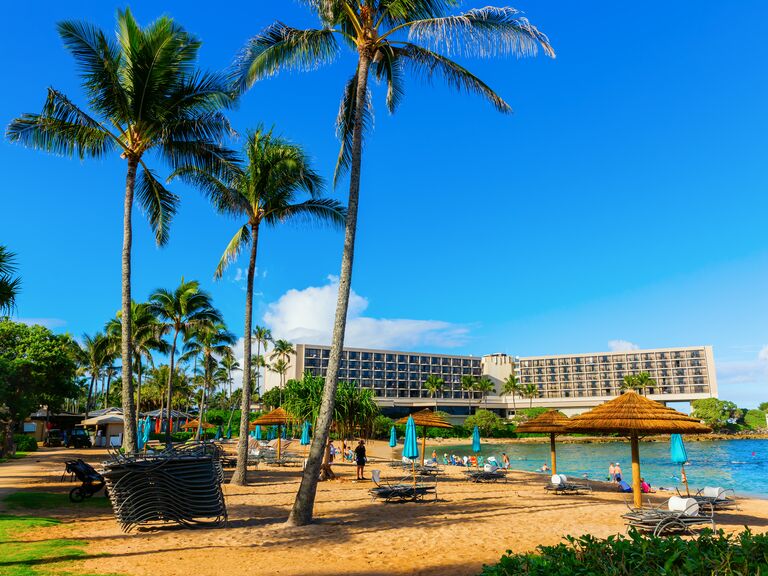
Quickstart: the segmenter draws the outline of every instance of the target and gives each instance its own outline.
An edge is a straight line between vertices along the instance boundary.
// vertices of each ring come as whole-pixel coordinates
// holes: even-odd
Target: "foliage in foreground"
[[[0,515],[0,574],[11,576],[22,576],[52,574],[58,569],[46,564],[57,559],[65,560],[85,556],[85,541],[67,539],[45,539],[26,541],[23,535],[31,530],[50,527],[60,523],[52,519],[22,516]]]
[[[105,497],[103,491],[87,499],[80,503],[73,503],[69,500],[68,493],[31,492],[27,491],[18,491],[5,496],[2,501],[6,508],[16,510],[50,510],[54,509],[63,510],[75,508],[109,508],[111,505],[109,499]],[[72,483],[73,488],[78,483]]]
[[[514,554],[509,550],[496,565],[485,565],[481,576],[578,576],[624,575],[641,576],[705,576],[768,575],[768,534],[754,534],[748,529],[739,534],[727,535],[722,531],[703,530],[697,538],[685,539],[678,536],[666,537],[646,536],[632,530],[627,536],[621,535],[601,539],[588,535],[577,538],[568,535],[565,542],[555,546],[539,546],[536,554]]]
[[[26,434],[16,434],[13,436],[13,440],[16,446],[16,450],[23,452],[35,452],[38,448],[37,442],[34,437]]]

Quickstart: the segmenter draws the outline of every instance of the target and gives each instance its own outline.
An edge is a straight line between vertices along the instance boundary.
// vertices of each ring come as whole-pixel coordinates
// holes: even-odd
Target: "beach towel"
[[[632,488],[631,487],[626,481],[622,480],[618,483],[619,490],[623,492],[632,492]]]

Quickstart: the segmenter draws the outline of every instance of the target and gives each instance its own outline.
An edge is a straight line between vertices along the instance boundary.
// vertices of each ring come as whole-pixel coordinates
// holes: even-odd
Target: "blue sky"
[[[768,399],[768,331],[767,327],[768,237],[765,233],[768,175],[768,78],[765,74],[768,46],[762,27],[768,16],[768,3],[752,0],[725,5],[711,1],[640,4],[522,0],[514,5],[551,38],[558,59],[460,60],[508,100],[516,114],[502,117],[480,99],[410,80],[405,102],[394,117],[386,113],[380,88],[375,91],[376,121],[365,152],[350,339],[352,343],[477,354],[501,351],[519,355],[600,351],[623,344],[644,347],[713,344],[722,396],[749,407]],[[125,166],[118,158],[86,162],[50,156],[5,143],[0,144],[0,168],[3,178],[0,241],[18,254],[24,282],[18,314],[75,334],[97,331],[119,307],[122,190]],[[278,336],[323,338],[333,307],[333,275],[339,272],[341,233],[291,227],[266,231],[260,246],[255,320],[270,324]],[[21,112],[39,111],[49,84],[84,103],[72,59],[63,49],[53,26],[61,19],[86,19],[112,32],[117,3],[69,2],[15,3],[4,7],[5,21],[25,23],[7,27],[0,39],[0,72],[8,81],[0,97],[0,117],[5,124]],[[173,287],[182,276],[202,280],[236,333],[242,334],[243,281],[235,266],[221,283],[212,281],[213,270],[236,225],[214,213],[196,190],[175,186],[183,199],[169,246],[158,250],[142,217],[135,218],[134,296],[142,300],[156,287]],[[352,54],[344,54],[335,64],[311,73],[288,73],[260,83],[247,93],[231,119],[240,132],[264,123],[306,147],[317,168],[330,179],[337,151],[334,122],[343,83],[353,70]],[[276,18],[296,26],[315,25],[313,17],[296,1],[229,2],[220,12],[187,2],[131,2],[132,9],[143,24],[166,12],[203,40],[201,67],[225,68],[246,40]],[[343,200],[343,186],[329,193]]]

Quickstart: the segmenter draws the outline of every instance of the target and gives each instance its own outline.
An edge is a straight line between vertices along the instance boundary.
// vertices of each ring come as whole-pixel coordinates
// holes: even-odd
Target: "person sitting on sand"
[[[650,484],[645,481],[644,478],[641,478],[641,492],[644,493],[649,493],[654,492],[651,487]]]
[[[470,457],[470,462],[471,466],[476,467],[477,467],[478,464],[477,459],[474,455]]]
[[[508,457],[505,452],[503,453],[502,454],[502,464],[504,469],[506,470],[510,468],[510,461]]]
[[[463,461],[464,467],[469,467],[469,457],[465,455],[463,458]]]

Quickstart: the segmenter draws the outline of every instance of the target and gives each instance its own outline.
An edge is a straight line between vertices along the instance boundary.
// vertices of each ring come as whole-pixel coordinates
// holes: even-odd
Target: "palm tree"
[[[0,244],[0,317],[4,314],[10,315],[14,310],[16,306],[16,298],[18,294],[21,282],[19,277],[14,277],[16,270],[16,256],[4,246]]]
[[[227,330],[225,325],[219,320],[195,322],[189,329],[183,351],[182,357],[185,361],[194,357],[200,359],[203,367],[203,394],[199,414],[199,423],[196,438],[199,438],[204,415],[207,390],[212,390],[213,380],[213,375],[218,365],[217,357],[223,356],[228,348],[236,342],[235,336]]]
[[[518,378],[513,371],[503,382],[503,393],[506,395],[511,395],[513,403],[513,409],[516,413],[516,408],[515,395],[521,392],[522,388]]]
[[[445,384],[444,380],[440,376],[433,374],[429,374],[424,383],[424,387],[435,401],[435,411],[437,411],[437,407],[436,394],[442,390]]]
[[[237,259],[244,248],[249,248],[249,260],[247,270],[244,334],[250,335],[252,330],[252,312],[253,288],[259,236],[261,225],[274,226],[290,221],[302,220],[319,223],[330,223],[343,227],[345,212],[337,200],[322,198],[323,180],[312,168],[302,148],[259,128],[256,132],[248,135],[244,151],[247,161],[245,165],[232,166],[226,177],[221,178],[201,170],[196,166],[182,167],[172,177],[179,177],[202,189],[220,212],[244,220],[226,247],[215,272],[215,278],[221,278],[226,268]],[[238,465],[231,482],[243,486],[246,482],[246,473],[248,420],[241,419]],[[251,340],[247,336],[244,340],[244,356],[242,412],[246,413],[250,406],[250,372]],[[302,192],[310,197],[303,201],[297,200]]]
[[[103,31],[88,23],[76,21],[62,21],[56,26],[65,46],[73,55],[79,68],[90,111],[79,107],[60,91],[50,88],[41,114],[24,114],[10,123],[6,133],[9,140],[37,149],[68,156],[101,158],[113,152],[126,161],[127,167],[123,208],[122,293],[123,330],[121,344],[123,374],[131,375],[132,348],[131,337],[131,273],[132,211],[135,195],[149,219],[159,246],[167,243],[170,225],[179,197],[167,190],[147,162],[150,154],[161,158],[173,169],[181,165],[195,165],[211,172],[231,160],[231,153],[217,142],[232,131],[221,110],[233,102],[233,95],[222,76],[194,70],[201,42],[167,17],[160,17],[145,28],[140,27],[129,10],[117,11],[117,41],[109,39]],[[122,406],[126,420],[124,445],[128,451],[136,451],[135,411],[131,378],[122,387]]]
[[[84,334],[82,338],[82,344],[78,353],[78,357],[81,373],[86,373],[90,376],[90,380],[85,407],[85,418],[88,418],[95,386],[96,382],[101,376],[109,357],[109,342],[107,337],[102,333],[97,333],[92,336]]]
[[[348,309],[357,221],[364,130],[371,125],[372,114],[368,84],[370,73],[387,84],[386,106],[393,113],[404,95],[403,79],[406,67],[426,80],[441,74],[451,87],[480,95],[488,100],[501,112],[510,112],[510,106],[483,82],[463,67],[435,50],[487,57],[505,54],[531,55],[540,47],[550,56],[555,56],[546,37],[512,8],[486,8],[473,10],[457,15],[446,15],[456,2],[447,0],[305,0],[319,17],[323,28],[299,30],[277,21],[249,41],[238,59],[235,73],[237,89],[244,91],[255,83],[284,69],[312,69],[335,58],[339,50],[336,35],[357,53],[357,69],[345,86],[337,121],[341,144],[334,182],[347,167],[350,173],[348,209],[336,312],[322,408],[308,460],[288,523],[292,525],[303,525],[311,522],[321,460],[331,425]]]
[[[285,375],[290,365],[288,361],[282,358],[279,358],[270,365],[268,367],[269,370],[276,373],[280,376],[279,390],[280,390],[280,402],[282,405],[282,391],[284,387],[285,381]]]
[[[487,410],[487,396],[495,390],[495,384],[490,378],[486,377],[481,377],[476,383],[475,390],[481,393],[481,397],[485,403],[486,408]]]
[[[534,383],[527,383],[523,388],[523,393],[525,397],[529,398],[530,403],[528,407],[532,408],[532,403],[533,399],[537,398],[539,393],[538,386]]]
[[[469,375],[463,375],[461,378],[461,386],[462,390],[468,393],[468,403],[469,413],[471,414],[472,401],[476,387],[477,380],[473,376]]]
[[[149,366],[154,367],[152,352],[167,353],[169,349],[168,345],[162,338],[163,327],[154,314],[148,303],[138,303],[132,300],[131,307],[131,337],[133,352],[132,366],[137,377],[136,386],[136,420],[140,418],[142,383],[143,359],[146,359]],[[122,333],[122,312],[118,311],[115,318],[108,322],[105,329],[107,334],[115,348],[119,349]]]
[[[625,375],[623,379],[622,390],[635,390],[641,394],[645,394],[645,390],[656,385],[656,381],[652,378],[648,372],[642,372],[637,374],[631,374]]]
[[[150,310],[162,325],[164,333],[172,333],[169,361],[170,365],[167,392],[167,404],[170,408],[173,393],[172,379],[178,335],[186,342],[199,326],[208,326],[222,321],[220,312],[213,307],[210,295],[201,290],[197,281],[186,281],[182,278],[180,285],[173,291],[158,289],[150,297]],[[166,430],[166,444],[170,446],[171,440],[170,411],[169,412],[169,425]]]
[[[253,328],[252,336],[256,343],[257,347],[255,358],[257,358],[256,371],[257,375],[260,368],[266,367],[266,362],[261,353],[261,349],[263,348],[266,355],[268,344],[273,342],[272,334],[270,329],[262,326],[257,325],[257,326]],[[260,394],[260,389],[256,392]],[[252,358],[252,364],[253,362],[253,357]]]
[[[258,355],[253,355],[251,358],[251,366],[252,382],[254,382],[256,387],[256,395],[261,398],[260,378],[262,377],[261,370],[263,368],[268,368],[268,365],[264,356],[260,354]]]

